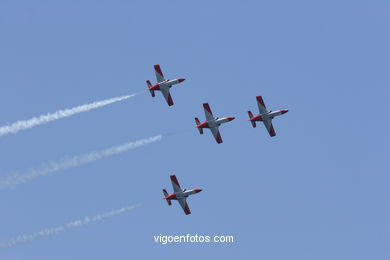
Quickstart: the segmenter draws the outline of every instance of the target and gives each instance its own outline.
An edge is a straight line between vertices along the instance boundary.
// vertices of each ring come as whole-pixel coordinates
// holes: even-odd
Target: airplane
[[[184,189],[181,189],[180,185],[176,177],[176,175],[170,175],[171,182],[173,187],[174,193],[170,194],[168,194],[167,190],[163,189],[164,199],[166,200],[169,206],[171,206],[171,200],[177,200],[181,206],[185,213],[187,215],[191,214],[191,212],[188,206],[186,199],[191,195],[198,193],[202,191],[202,189],[192,189],[188,190]]]
[[[172,86],[180,83],[184,81],[186,79],[182,78],[179,78],[171,80],[167,79],[165,79],[159,64],[155,64],[154,67],[157,80],[157,83],[153,85],[151,83],[149,80],[146,81],[147,85],[152,97],[155,97],[155,91],[160,91],[163,95],[169,106],[171,106],[174,104],[169,90]]]
[[[252,122],[251,123],[254,129],[256,126],[256,121],[262,121],[264,124],[271,137],[275,136],[276,134],[272,124],[272,119],[274,119],[274,117],[279,116],[288,112],[289,111],[285,109],[277,110],[278,111],[267,110],[263,100],[261,95],[256,97],[260,114],[253,116],[252,112],[248,110],[249,119],[247,120]]]
[[[207,121],[201,123],[197,117],[195,117],[196,126],[195,126],[199,131],[202,136],[203,132],[203,128],[209,128],[217,142],[219,144],[223,142],[218,127],[222,124],[229,122],[235,119],[235,117],[224,117],[220,118],[218,117],[214,117],[211,111],[210,107],[208,103],[203,103],[204,113],[205,111],[205,116]]]

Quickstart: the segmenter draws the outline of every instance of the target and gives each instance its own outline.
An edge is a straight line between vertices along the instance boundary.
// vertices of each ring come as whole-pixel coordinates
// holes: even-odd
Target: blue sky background
[[[18,1],[2,0],[0,4],[0,125],[54,111],[125,94],[143,91],[140,95],[129,100],[18,133],[0,138],[0,176],[40,166],[45,162],[171,131],[175,134],[157,143],[18,186],[16,190],[0,191],[0,240],[5,241],[19,234],[32,232],[124,206],[142,203],[141,207],[114,218],[0,252],[0,259],[127,259],[178,258],[195,259],[215,257],[229,259],[245,256],[267,259],[389,259],[390,229],[389,178],[389,77],[389,35],[385,33],[385,24],[389,24],[389,5],[382,1],[49,1]],[[262,95],[269,109],[289,109],[289,113],[274,121],[277,137],[270,138],[262,125],[254,130],[247,121],[247,109],[257,112],[255,95]],[[208,102],[216,116],[236,116],[236,120],[220,127],[224,143],[218,146],[208,131],[201,137],[193,127],[195,115],[204,118],[201,102]],[[169,177],[174,172],[184,188],[202,188],[203,192],[190,198],[189,204],[193,214],[185,217],[177,203],[169,208],[162,199],[161,187],[172,191]],[[159,92],[153,100],[146,91],[145,79],[155,81],[153,66],[159,62],[167,78],[186,77],[186,81],[171,90],[175,105],[169,108]],[[184,235],[188,233],[206,235],[234,235],[234,244],[155,244],[153,235]]]

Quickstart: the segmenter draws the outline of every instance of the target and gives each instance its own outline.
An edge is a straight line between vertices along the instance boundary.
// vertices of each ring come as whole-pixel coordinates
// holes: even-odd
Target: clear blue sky
[[[389,35],[384,33],[390,8],[386,1],[84,1],[4,1],[0,1],[0,125],[89,102],[146,90],[145,79],[155,80],[152,64],[160,63],[167,77],[186,77],[186,81],[172,90],[175,106],[168,107],[159,92],[154,99],[146,92],[127,101],[18,133],[0,138],[0,176],[38,166],[45,162],[167,132],[176,133],[157,143],[22,185],[11,191],[2,191],[0,197],[0,241],[6,240],[22,233],[29,233],[91,215],[139,203],[143,206],[121,216],[0,252],[0,259],[123,259],[216,258],[235,259],[239,256],[250,256],[262,259],[389,259],[390,232],[389,153],[389,79],[385,74],[389,69]],[[262,95],[269,109],[289,109],[289,113],[274,121],[277,137],[271,139],[262,126],[253,129],[247,121],[247,109],[257,112],[255,95]],[[204,118],[201,102],[209,102],[216,116],[236,116],[236,120],[220,128],[224,143],[218,146],[208,131],[202,136],[193,128],[195,115]],[[185,217],[177,203],[169,208],[162,199],[162,187],[173,191],[168,177],[175,172],[184,188],[202,188],[203,192],[190,198],[189,203],[193,214]],[[153,235],[183,235],[187,234],[234,235],[235,244],[155,244]]]

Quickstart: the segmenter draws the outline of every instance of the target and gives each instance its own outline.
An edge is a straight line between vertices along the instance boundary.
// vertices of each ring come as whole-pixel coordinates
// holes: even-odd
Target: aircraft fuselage
[[[171,88],[172,86],[180,83],[184,81],[186,79],[182,78],[178,78],[178,79],[169,80],[165,80],[161,82],[159,82],[152,86],[149,90],[162,90]]]
[[[170,200],[177,200],[181,198],[186,198],[191,195],[198,193],[203,190],[201,189],[191,189],[189,190],[183,190],[180,192],[173,193],[164,198]]]
[[[222,124],[232,121],[235,118],[233,117],[227,117],[219,118],[217,117],[212,120],[206,121],[196,126],[196,127],[201,128],[210,128],[214,127],[219,126]]]
[[[249,119],[252,121],[265,121],[269,119],[273,119],[274,117],[279,116],[283,114],[287,113],[287,110],[284,109],[275,111],[270,111],[267,113],[263,114],[259,114]]]

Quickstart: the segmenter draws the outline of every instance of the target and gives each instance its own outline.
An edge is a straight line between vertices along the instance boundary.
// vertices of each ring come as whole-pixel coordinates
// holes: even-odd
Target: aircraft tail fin
[[[196,117],[195,119],[196,125],[199,125],[201,123],[199,119]],[[203,134],[203,128],[197,127],[198,131],[199,129],[200,134]]]
[[[167,191],[165,190],[167,189],[163,189],[164,198],[165,197],[167,197],[169,195]],[[170,199],[166,199],[167,202],[170,207],[171,205],[172,204]]]
[[[149,90],[151,94],[152,97],[155,97],[155,93],[154,90],[150,90],[150,89],[152,86],[151,82],[148,80],[146,82]]]
[[[251,120],[250,119],[253,118],[253,115],[251,111],[248,111],[249,119],[251,121],[251,123],[254,129],[256,126],[256,122]]]

